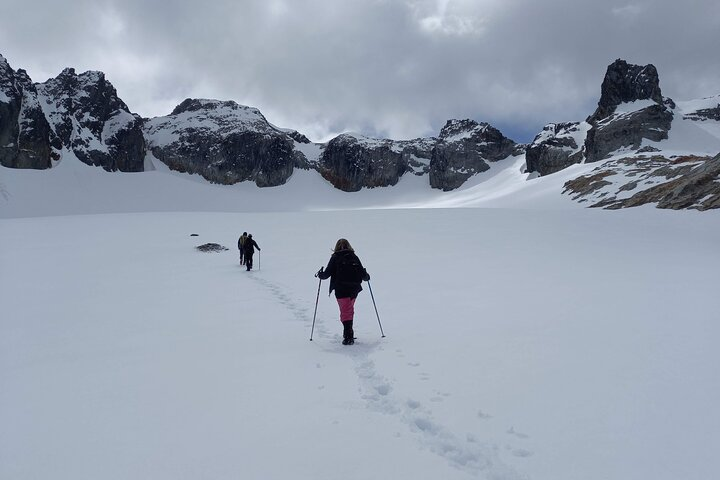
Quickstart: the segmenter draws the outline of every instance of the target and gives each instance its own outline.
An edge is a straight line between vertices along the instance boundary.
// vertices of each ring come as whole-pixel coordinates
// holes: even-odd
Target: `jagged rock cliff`
[[[42,169],[50,168],[52,156],[51,143],[56,140],[40,105],[37,89],[24,70],[14,71],[4,58],[0,55],[0,165],[13,168]]]
[[[527,150],[527,170],[545,175],[554,173],[575,163],[600,161],[621,150],[639,150],[644,140],[655,142],[667,139],[672,123],[675,104],[671,99],[662,97],[657,69],[651,64],[643,66],[630,64],[620,58],[608,66],[601,88],[601,94],[597,109],[584,122],[558,123],[549,124],[534,140]]]
[[[261,187],[283,185],[292,174],[294,166],[305,161],[304,156],[294,149],[294,141],[290,134],[271,125],[257,109],[239,105],[232,101],[224,101],[197,99],[186,99],[168,116],[154,118],[147,121],[144,128],[149,148],[154,156],[174,170],[197,174],[214,183],[229,184],[251,180]]]
[[[601,96],[596,110],[586,121],[591,125],[612,115],[618,106],[624,103],[630,103],[640,100],[651,100],[657,104],[663,104],[663,99],[659,83],[659,77],[656,67],[651,64],[643,66],[630,64],[624,60],[618,59],[608,67],[601,86]]]
[[[321,156],[318,168],[322,175],[336,187],[346,191],[357,191],[364,187],[394,186],[404,173],[411,172],[417,175],[428,175],[430,187],[447,191],[459,188],[469,177],[490,169],[488,162],[499,161],[517,153],[517,144],[503,135],[500,131],[486,123],[479,123],[472,120],[449,120],[441,131],[438,137],[423,138],[407,141],[395,141],[383,139],[375,139],[353,134],[343,134],[330,141]]]
[[[252,181],[261,187],[283,185],[297,168],[315,169],[337,188],[348,191],[395,185],[404,174],[428,176],[431,187],[447,191],[457,188],[472,176],[488,169],[490,163],[518,153],[518,146],[490,125],[469,120],[449,120],[438,136],[407,141],[368,138],[361,135],[343,134],[325,144],[313,145],[307,137],[294,130],[280,129],[270,124],[257,109],[241,106],[231,101],[186,99],[170,115],[144,120],[130,111],[101,71],[78,74],[71,67],[44,83],[33,83],[23,70],[13,71],[4,59],[0,58],[0,164],[17,168],[49,168],[67,149],[83,162],[112,171],[142,172],[147,149],[173,170],[199,174],[211,182],[223,184]]]
[[[402,151],[402,147],[392,140],[378,140],[355,134],[342,134],[332,139],[324,149],[317,167],[322,176],[337,188],[346,191],[357,191],[364,187],[382,187],[394,185],[398,182],[400,178],[409,168]]]
[[[667,139],[669,131],[672,125],[673,113],[667,106],[655,103],[649,104],[635,102],[635,104],[628,104],[629,107],[627,111],[616,109],[614,113],[604,119],[596,121],[588,132],[585,144],[585,154],[587,162],[596,162],[607,158],[613,153],[621,149],[638,150],[641,146],[644,140],[655,142]]]
[[[516,151],[516,143],[506,137],[497,129],[486,123],[479,123],[472,120],[449,120],[441,131],[437,143],[433,149],[430,165],[430,187],[447,191],[456,189],[472,176],[490,169],[488,162],[495,162],[511,156]]]
[[[65,69],[59,76],[44,83],[33,83],[24,70],[13,71],[4,58],[0,57],[0,145],[0,163],[8,167],[44,169],[52,167],[52,159],[59,159],[63,149],[71,150],[81,161],[112,171],[138,172],[143,170],[145,151],[145,145],[142,129],[142,120],[137,114],[132,114],[102,72],[86,72],[78,76],[72,68]]]
[[[72,68],[67,68],[57,77],[37,86],[44,110],[52,128],[61,141],[63,147],[71,149],[80,160],[90,165],[99,166],[109,171],[140,172],[144,169],[145,144],[142,129],[143,122],[140,116],[130,112],[126,104],[119,98],[115,89],[102,72],[89,71],[78,75]]]
[[[573,122],[569,123],[555,123],[546,125],[541,133],[537,135],[526,151],[526,164],[528,172],[537,172],[541,175],[548,175],[561,170],[573,164],[582,162],[584,158],[584,152],[583,148],[587,133],[591,126],[586,122]]]
[[[601,89],[601,97],[596,110],[586,121],[593,126],[588,132],[585,144],[585,156],[587,162],[595,162],[606,158],[612,153],[622,148],[639,149],[643,140],[658,141],[667,139],[673,118],[672,109],[676,107],[673,101],[662,97],[657,70],[652,64],[642,66],[629,64],[625,61],[618,59],[608,67]]]

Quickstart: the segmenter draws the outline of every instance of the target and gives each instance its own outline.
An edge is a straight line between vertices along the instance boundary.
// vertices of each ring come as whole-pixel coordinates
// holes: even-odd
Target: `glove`
[[[315,277],[317,277],[324,272],[324,267],[321,267],[315,275]]]

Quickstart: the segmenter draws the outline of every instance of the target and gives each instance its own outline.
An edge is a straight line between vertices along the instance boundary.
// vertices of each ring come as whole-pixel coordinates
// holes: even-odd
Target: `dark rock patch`
[[[225,247],[216,243],[207,243],[196,247],[196,249],[202,252],[210,253],[217,252],[226,251],[229,249]]]

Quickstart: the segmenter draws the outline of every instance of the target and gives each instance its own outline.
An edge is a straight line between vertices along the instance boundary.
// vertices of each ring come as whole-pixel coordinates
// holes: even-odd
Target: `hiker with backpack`
[[[240,265],[244,265],[245,264],[244,251],[244,244],[247,238],[247,232],[243,232],[243,233],[238,240],[238,247],[240,258]]]
[[[343,325],[343,345],[354,345],[354,336],[353,325],[355,300],[362,289],[361,281],[369,281],[370,277],[348,241],[342,238],[337,241],[332,255],[326,267],[321,267],[316,276],[322,280],[330,278],[329,294],[334,291],[338,303],[340,314],[340,320]]]
[[[243,244],[244,255],[244,259],[247,271],[251,270],[253,266],[253,262],[254,248],[257,248],[258,251],[262,250],[260,248],[253,238],[249,233]]]

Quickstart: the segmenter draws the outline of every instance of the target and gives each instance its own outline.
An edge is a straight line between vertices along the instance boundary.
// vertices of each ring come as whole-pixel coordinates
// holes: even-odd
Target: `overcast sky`
[[[79,71],[102,70],[132,111],[147,117],[166,115],[186,97],[226,99],[259,108],[272,124],[301,131],[316,142],[346,131],[397,139],[436,135],[448,118],[468,118],[489,122],[517,141],[528,141],[548,122],[582,120],[595,109],[606,67],[618,57],[637,64],[653,63],[659,70],[663,95],[682,100],[720,94],[720,0],[200,0],[196,1],[104,0],[0,0],[0,52],[14,69],[25,68],[35,82],[42,82],[70,66]]]

